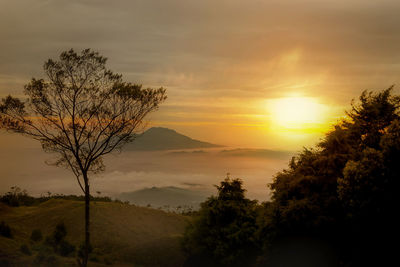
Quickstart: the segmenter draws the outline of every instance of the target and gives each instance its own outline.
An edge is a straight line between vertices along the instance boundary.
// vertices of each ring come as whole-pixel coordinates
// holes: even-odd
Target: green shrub
[[[41,230],[39,229],[34,229],[31,234],[31,235],[30,239],[35,242],[37,242],[41,241],[43,237],[42,234]]]
[[[23,254],[27,255],[31,255],[32,254],[30,249],[29,249],[28,245],[24,244],[20,246],[20,250]]]
[[[36,202],[35,198],[28,195],[26,190],[22,190],[22,189],[16,186],[12,186],[10,191],[0,197],[0,202],[2,202],[10,206],[15,206],[13,207],[19,206],[23,206],[21,205],[28,206],[32,205]]]
[[[56,257],[50,252],[52,251],[41,250],[36,256],[34,260],[34,265],[37,266],[58,266],[58,261]]]
[[[218,190],[218,195],[209,198],[201,204],[201,208],[198,214],[187,227],[183,239],[183,247],[188,256],[185,266],[252,266],[256,258],[258,251],[258,244],[256,240],[256,234],[257,228],[256,224],[257,208],[257,203],[245,197],[241,179],[231,179],[227,177],[220,186],[216,186]]]
[[[46,237],[45,242],[46,245],[53,248],[53,251],[64,257],[71,255],[75,250],[75,246],[74,246],[65,240],[66,234],[67,236],[67,231],[64,223],[62,221],[61,223],[57,224],[54,231],[51,235]]]
[[[66,257],[72,254],[75,250],[75,246],[74,246],[68,242],[64,240],[62,240],[59,244],[57,252],[62,256]]]
[[[65,237],[67,233],[65,225],[63,222],[57,224],[54,232],[53,233],[53,238],[56,244],[59,244]]]
[[[3,221],[1,221],[0,226],[0,235],[1,235],[8,238],[12,238],[13,237],[12,234],[11,228]]]

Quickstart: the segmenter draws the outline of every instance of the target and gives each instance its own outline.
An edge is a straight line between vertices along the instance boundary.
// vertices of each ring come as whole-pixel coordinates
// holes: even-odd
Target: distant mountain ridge
[[[163,207],[168,206],[172,208],[176,208],[178,206],[189,206],[193,208],[198,208],[201,202],[205,201],[207,197],[211,196],[211,192],[197,190],[191,189],[186,189],[178,187],[172,186],[168,186],[166,187],[157,187],[145,188],[140,190],[129,192],[125,192],[118,195],[117,198],[123,201],[128,201],[132,204],[141,206],[145,206],[149,204],[153,207]]]
[[[160,127],[152,127],[139,136],[131,143],[127,145],[127,150],[135,150],[148,151],[163,150],[186,149],[203,148],[207,148],[220,147],[222,146],[214,144],[193,139],[189,137],[179,133],[174,130],[166,128]]]

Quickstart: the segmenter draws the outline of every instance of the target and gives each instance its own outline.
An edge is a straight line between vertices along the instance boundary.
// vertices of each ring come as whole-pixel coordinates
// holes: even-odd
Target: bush
[[[31,235],[30,239],[35,242],[37,242],[41,241],[43,237],[42,234],[41,230],[39,229],[34,229],[31,234]]]
[[[10,227],[3,221],[1,221],[0,226],[0,235],[1,235],[8,238],[12,238],[12,232]]]
[[[62,240],[59,245],[58,248],[58,253],[62,256],[66,257],[72,254],[75,250],[75,246],[74,246],[68,242],[64,240]]]
[[[75,250],[75,246],[74,246],[65,240],[66,234],[67,236],[67,231],[64,223],[62,222],[58,224],[57,224],[54,231],[51,235],[46,237],[45,244],[48,246],[52,247],[54,252],[55,252],[62,256],[68,256],[72,254]]]
[[[57,224],[54,232],[53,233],[53,238],[56,244],[59,244],[65,237],[67,233],[65,225],[63,222]]]
[[[56,257],[49,251],[43,250],[41,250],[36,256],[34,260],[34,264],[38,266],[58,266],[58,262]]]
[[[67,233],[66,228],[63,222],[57,224],[56,227],[51,236],[47,236],[45,242],[47,245],[53,247],[54,251],[57,251],[58,249],[59,244],[63,241]]]
[[[27,255],[31,255],[32,254],[30,249],[29,249],[28,245],[24,244],[20,246],[20,250],[23,254]]]
[[[250,266],[254,264],[258,251],[258,245],[256,239],[256,233],[257,229],[256,220],[258,206],[256,202],[245,198],[241,180],[227,178],[217,187],[218,191],[218,196],[211,197],[206,201],[202,203],[198,215],[194,218],[193,223],[188,226],[185,232],[183,243],[184,249],[189,256],[184,266]]]
[[[24,205],[28,206],[33,204],[37,201],[36,200],[35,198],[28,195],[26,190],[22,190],[22,189],[16,186],[13,186],[9,192],[8,192],[4,195],[0,197],[0,201],[10,206],[19,206]]]

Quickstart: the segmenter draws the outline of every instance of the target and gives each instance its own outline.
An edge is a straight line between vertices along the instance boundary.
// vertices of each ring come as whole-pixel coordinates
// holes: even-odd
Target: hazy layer
[[[216,189],[212,187],[226,177],[226,173],[231,173],[231,177],[242,178],[249,197],[264,200],[269,197],[267,185],[271,180],[273,175],[284,167],[289,159],[289,154],[285,152],[277,152],[265,150],[231,150],[224,148],[224,153],[219,149],[186,151],[142,152],[124,152],[106,157],[106,172],[92,178],[91,187],[92,193],[96,196],[96,191],[100,191],[104,195],[114,195],[118,193],[131,191],[154,186],[160,187],[167,186],[174,186],[212,192]],[[0,193],[4,193],[12,186],[19,186],[34,195],[39,195],[47,192],[69,194],[80,194],[79,188],[75,178],[69,170],[46,165],[45,161],[51,158],[52,154],[45,154],[38,145],[25,138],[6,135],[1,135],[0,164]],[[7,140],[16,145],[11,145]]]

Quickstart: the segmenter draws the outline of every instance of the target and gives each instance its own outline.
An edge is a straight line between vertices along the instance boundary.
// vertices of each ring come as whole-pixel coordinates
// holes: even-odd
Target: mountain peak
[[[142,134],[152,134],[156,133],[161,134],[175,134],[184,136],[173,129],[162,127],[152,127],[148,129]]]
[[[137,136],[137,137],[132,143],[128,145],[128,150],[143,150],[147,151],[160,150],[189,149],[200,148],[205,148],[219,147],[221,146],[193,139],[189,137],[179,133],[172,129],[161,127],[152,127],[147,130],[142,134]]]

